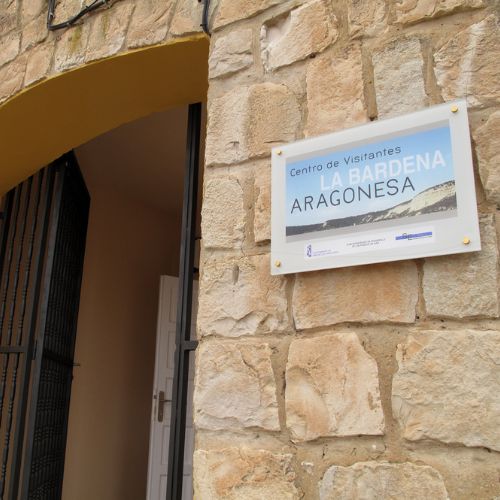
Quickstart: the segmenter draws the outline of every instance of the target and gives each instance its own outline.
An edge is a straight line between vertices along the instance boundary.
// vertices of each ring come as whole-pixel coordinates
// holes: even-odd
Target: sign
[[[403,116],[296,142],[272,150],[272,237],[271,264],[272,274],[282,274],[481,250],[477,213],[466,102],[459,101],[436,106]]]

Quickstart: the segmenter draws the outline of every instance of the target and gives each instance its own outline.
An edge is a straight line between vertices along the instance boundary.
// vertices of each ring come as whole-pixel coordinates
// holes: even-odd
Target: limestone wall
[[[500,354],[497,228],[497,205],[500,201],[500,62],[499,3],[486,0],[403,0],[399,2],[376,0],[329,1],[220,0],[211,41],[208,125],[203,213],[203,259],[198,326],[201,343],[198,351],[195,392],[196,451],[195,456],[195,486],[199,499],[231,498],[383,499],[500,499]],[[467,97],[472,133],[483,250],[477,253],[275,277],[270,277],[270,149],[278,144],[420,109],[460,97]]]

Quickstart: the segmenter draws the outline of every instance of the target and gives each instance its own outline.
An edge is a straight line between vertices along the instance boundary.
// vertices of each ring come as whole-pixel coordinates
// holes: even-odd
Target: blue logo
[[[404,233],[400,235],[395,237],[396,240],[411,240],[425,238],[432,237],[433,234],[432,231],[425,231],[427,232],[415,233]]]

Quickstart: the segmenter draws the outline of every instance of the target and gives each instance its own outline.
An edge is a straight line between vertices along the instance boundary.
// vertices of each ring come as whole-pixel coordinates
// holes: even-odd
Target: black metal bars
[[[39,257],[45,228],[40,222],[40,213],[46,209],[47,199],[45,188],[48,176],[46,171],[42,170],[9,193],[5,213],[1,260],[2,264],[2,272],[0,278],[1,299],[0,310],[0,343],[1,365],[0,398],[0,429],[2,441],[2,464],[0,480],[0,496],[2,500],[7,492],[9,500],[17,498],[18,478],[22,460],[22,447],[24,435],[24,414],[22,410],[26,405],[27,394],[24,389],[31,365],[30,349],[32,345],[32,334],[34,327],[33,310],[35,302],[34,298],[42,271],[43,257]],[[8,209],[9,203],[12,209],[12,197],[15,201],[13,210]]]
[[[0,500],[52,500],[60,498],[63,473],[67,418],[72,371],[72,362],[89,201],[74,155],[68,154],[33,176],[10,192],[4,200],[3,215],[0,236],[0,441],[1,445]]]
[[[17,499],[21,467],[23,457],[22,453],[29,391],[30,387],[31,361],[36,332],[37,308],[39,299],[46,247],[47,233],[49,225],[52,200],[52,190],[54,174],[50,169],[46,169],[38,174],[35,207],[31,223],[31,237],[26,257],[26,265],[24,291],[20,303],[21,314],[18,326],[18,346],[24,344],[26,348],[26,355],[20,381],[19,402],[17,409],[17,423],[14,444],[14,457],[11,475],[9,494],[9,499]],[[30,296],[29,301],[31,305],[25,333],[24,328],[24,321],[28,296],[28,287],[30,287]],[[40,230],[38,248],[35,254],[35,237],[38,226]],[[18,355],[14,374],[16,375],[20,360]],[[34,282],[30,278],[32,264],[34,273]]]
[[[197,209],[199,166],[199,156],[202,108],[200,103],[189,105],[186,162],[183,207],[178,302],[176,332],[176,343],[171,420],[167,485],[167,500],[180,500],[182,496],[184,454],[185,440],[189,366],[189,353],[196,349],[197,342],[191,340],[191,325],[195,237]]]
[[[37,338],[29,418],[27,428],[28,439],[24,452],[24,469],[22,477],[22,499],[36,500],[61,498],[71,386],[73,375],[73,363],[81,283],[82,277],[90,198],[74,156],[71,152],[64,157],[56,178],[53,218],[50,231],[43,286],[40,298]]]

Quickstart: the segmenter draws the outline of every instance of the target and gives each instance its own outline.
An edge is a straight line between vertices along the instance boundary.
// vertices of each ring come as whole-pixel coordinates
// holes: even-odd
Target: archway
[[[205,35],[197,35],[190,37],[176,39],[163,44],[133,51],[89,64],[51,78],[29,88],[0,106],[0,136],[3,140],[0,155],[0,195],[4,193],[36,171],[65,152],[101,134],[127,122],[176,105],[205,101],[208,87],[208,41]]]
[[[200,35],[182,39],[128,53],[87,65],[49,79],[23,91],[0,107],[0,135],[3,139],[0,155],[0,196],[50,162],[66,152],[128,122],[177,106],[206,100],[208,81],[207,75],[208,43],[206,38]]]

